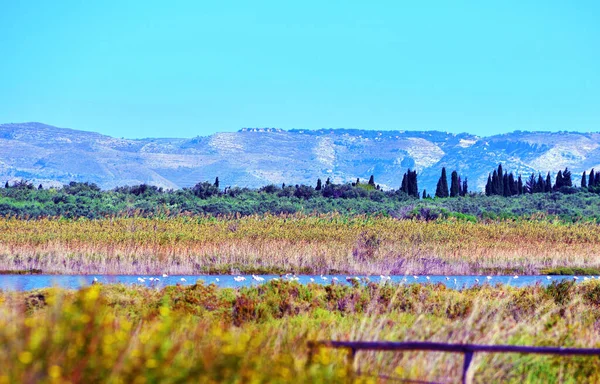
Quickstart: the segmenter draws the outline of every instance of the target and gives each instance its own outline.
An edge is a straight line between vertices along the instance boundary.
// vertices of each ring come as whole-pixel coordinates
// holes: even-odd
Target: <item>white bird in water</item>
[[[516,275],[512,278],[517,279],[520,277],[517,275]]]
[[[550,276],[546,276],[546,279],[549,280],[553,277]]]
[[[487,278],[486,276],[487,280],[491,280],[492,278],[492,276],[487,276]]]
[[[186,282],[186,279],[182,277],[180,280],[183,282]]]
[[[252,279],[258,282],[260,282],[264,281],[264,278],[260,276],[252,275]]]
[[[167,278],[169,276],[165,273],[163,273],[162,276],[163,278]]]
[[[451,278],[447,276],[445,277],[447,281],[451,280],[449,279]]]
[[[242,276],[238,276],[234,277],[234,279],[236,282],[240,282],[246,280],[246,278]]]
[[[328,278],[324,276],[322,275],[320,276],[322,280],[326,281],[327,279]]]
[[[312,282],[316,281],[314,279],[314,278],[311,277],[310,280]]]
[[[426,276],[426,279],[429,280],[430,280],[430,276]]]
[[[418,278],[418,276],[414,275],[413,277],[416,281]]]
[[[574,280],[578,280],[578,277],[577,276],[573,276],[573,278]]]
[[[480,282],[478,278],[475,278],[476,283],[479,283]]]
[[[218,282],[221,280],[218,278],[216,278],[215,281]]]
[[[154,279],[155,278],[151,277],[150,276],[149,281],[154,281]]]
[[[336,281],[340,281],[339,280],[337,277],[333,277],[332,280]]]
[[[98,282],[98,278],[96,277],[94,277],[93,280],[94,282]]]
[[[138,277],[137,280],[142,283],[146,282],[144,281],[146,280],[140,277]]]

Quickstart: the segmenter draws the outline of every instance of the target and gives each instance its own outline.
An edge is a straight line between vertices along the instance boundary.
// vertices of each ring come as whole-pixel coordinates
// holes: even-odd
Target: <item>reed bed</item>
[[[151,274],[164,273],[175,274],[269,272],[379,274],[538,274],[542,269],[562,267],[600,268],[600,227],[594,223],[567,224],[547,221],[523,221],[472,222],[456,220],[422,221],[418,220],[400,220],[386,217],[329,215],[266,215],[237,218],[232,217],[118,218],[91,220],[40,219],[32,220],[0,218],[0,270],[16,270],[39,269],[46,273],[75,274]]]
[[[481,286],[461,291],[450,290],[441,285],[413,285],[403,286],[357,283],[353,286],[301,284],[293,282],[273,281],[263,285],[236,290],[198,284],[157,289],[116,285],[96,285],[76,291],[49,289],[27,292],[0,292],[0,383],[105,382],[109,383],[182,382],[227,383],[270,382],[328,383],[348,381],[344,352],[322,349],[308,367],[306,341],[318,339],[354,340],[435,341],[463,343],[557,346],[589,348],[600,347],[600,282],[592,281],[576,284],[570,281],[545,287],[537,286],[524,288]],[[472,365],[473,382],[591,383],[600,381],[600,358],[514,355],[476,355]],[[355,382],[378,383],[378,375],[450,383],[459,382],[462,360],[460,355],[433,353],[360,352],[352,369],[366,373]]]

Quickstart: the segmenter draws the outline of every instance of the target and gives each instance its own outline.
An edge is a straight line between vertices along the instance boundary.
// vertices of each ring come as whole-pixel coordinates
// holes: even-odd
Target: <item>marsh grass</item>
[[[432,341],[463,343],[583,347],[600,347],[600,283],[593,281],[576,284],[572,282],[556,283],[548,287],[536,286],[524,288],[485,285],[459,291],[448,289],[441,285],[380,285],[372,283],[354,286],[302,284],[293,282],[273,281],[263,285],[238,289],[222,289],[212,285],[172,286],[160,290],[119,285],[96,285],[76,291],[49,289],[26,292],[0,292],[0,367],[0,382],[107,382],[111,383],[174,382],[236,383],[257,382],[295,382],[318,383],[346,381],[345,352],[321,349],[310,366],[306,367],[307,341],[321,339],[349,340]],[[572,357],[482,354],[475,357],[472,368],[474,382],[560,382],[585,383],[600,381],[600,359],[596,357]],[[358,382],[377,382],[375,375],[386,375],[417,380],[459,382],[462,355],[422,352],[400,353],[358,352],[353,370],[374,373],[362,377]]]
[[[331,214],[315,215],[250,216],[239,218],[189,217],[167,218],[112,218],[96,220],[41,219],[37,220],[0,219],[0,270],[41,270],[45,273],[76,274],[132,274],[271,273],[293,272],[297,273],[400,274],[538,274],[542,271],[563,267],[600,269],[600,232],[596,223],[567,224],[544,221],[504,221],[475,223],[457,220],[424,221],[362,216],[349,217]]]

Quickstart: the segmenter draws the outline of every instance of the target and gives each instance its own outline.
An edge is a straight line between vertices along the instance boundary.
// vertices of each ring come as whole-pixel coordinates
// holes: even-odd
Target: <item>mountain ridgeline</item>
[[[200,181],[219,177],[222,187],[242,187],[257,188],[271,184],[301,184],[314,186],[315,179],[327,179],[336,184],[348,183],[374,175],[383,190],[409,189],[413,193],[416,186],[413,175],[404,183],[402,176],[410,170],[419,174],[417,193],[422,195],[423,190],[436,191],[441,169],[456,170],[462,182],[450,175],[449,195],[459,193],[467,179],[470,190],[484,192],[488,179],[488,172],[500,163],[516,175],[545,174],[568,167],[577,183],[584,172],[600,168],[600,134],[567,132],[517,132],[487,137],[439,132],[383,131],[348,129],[290,130],[256,128],[187,139],[152,138],[134,139],[115,138],[95,133],[55,127],[38,123],[0,124],[0,178],[14,182],[25,179],[37,185],[59,187],[72,181],[95,183],[103,189],[146,184],[169,189],[192,187]]]

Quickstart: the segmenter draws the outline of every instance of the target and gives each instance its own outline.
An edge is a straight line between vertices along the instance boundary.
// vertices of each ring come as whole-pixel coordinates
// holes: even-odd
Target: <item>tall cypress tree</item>
[[[588,186],[591,187],[595,186],[595,175],[593,167],[590,172],[589,178],[588,181]]]
[[[524,194],[524,187],[521,175],[519,175],[518,178],[517,186],[518,190],[518,194],[520,195]]]
[[[550,172],[548,172],[546,178],[546,179],[544,186],[544,190],[543,188],[542,192],[551,192],[552,190],[552,184],[551,179]]]
[[[538,176],[538,180],[536,184],[536,188],[534,192],[537,193],[541,193],[545,191],[545,184],[544,180],[541,175],[541,173],[539,173]]]
[[[458,196],[463,196],[462,186],[463,184],[462,185],[462,180],[460,176],[458,178],[458,188],[459,188],[458,192]]]
[[[419,197],[418,188],[417,172],[416,170],[411,172],[410,174],[410,170],[409,173],[411,176],[409,179],[410,183],[409,184],[409,194],[417,198]]]
[[[368,184],[372,186],[375,186],[374,177],[372,174],[369,179]]]
[[[568,167],[563,171],[563,182],[562,186],[568,187],[572,187],[572,174]]]
[[[485,188],[485,194],[486,196],[490,196],[492,193],[492,181],[491,176],[492,175],[488,174],[488,177]]]
[[[503,184],[502,182],[503,187],[503,191],[502,195],[505,197],[507,197],[511,195],[511,193],[509,183],[508,175],[506,172],[503,177]]]
[[[492,181],[491,194],[493,195],[497,195],[501,194],[499,178],[499,176],[496,169],[495,171],[494,169],[492,177]]]
[[[462,195],[460,196],[466,196],[468,193],[468,180],[466,176],[462,184]]]
[[[402,181],[400,190],[405,193],[408,194],[408,186],[407,175],[408,174],[404,173]]]
[[[447,177],[445,167],[442,167],[442,172],[437,184],[435,196],[441,198],[445,198],[449,196]]]
[[[518,195],[518,188],[517,183],[516,183],[512,172],[511,172],[508,177],[508,181],[510,193],[511,196]]]
[[[532,194],[536,191],[536,181],[534,173],[532,173],[526,183],[526,185],[525,189],[527,193]]]
[[[587,180],[586,171],[584,171],[582,175],[581,182],[581,188],[587,188]]]
[[[426,199],[427,197],[426,191],[424,188],[422,195],[422,199]]]
[[[320,191],[322,188],[322,183],[320,178],[318,178],[317,183],[315,189],[316,191]]]
[[[458,175],[456,171],[456,170],[452,172],[451,177],[450,197],[455,197],[459,196],[459,186]]]
[[[557,174],[555,183],[553,189],[556,190],[557,190],[563,186],[563,180],[562,171],[559,170]]]
[[[499,164],[498,169],[498,187],[497,194],[502,195],[504,194],[504,176],[503,169],[501,164]]]

